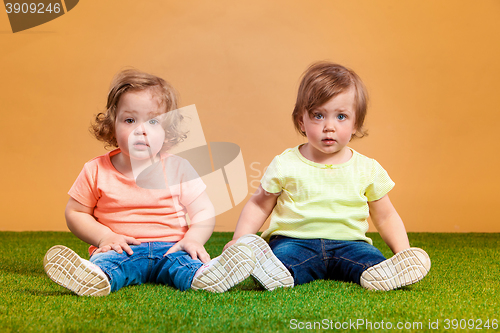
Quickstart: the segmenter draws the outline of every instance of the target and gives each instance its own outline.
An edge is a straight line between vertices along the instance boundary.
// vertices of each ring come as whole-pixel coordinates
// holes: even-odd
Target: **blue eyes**
[[[319,120],[325,119],[323,118],[325,117],[321,114],[319,113],[317,113],[313,115],[313,118]],[[339,120],[343,120],[347,119],[347,116],[344,114],[338,114],[336,118]]]
[[[155,119],[151,119],[147,122],[152,125],[156,125],[160,123],[159,120]],[[135,119],[131,118],[128,118],[123,121],[128,124],[132,124],[135,123]]]

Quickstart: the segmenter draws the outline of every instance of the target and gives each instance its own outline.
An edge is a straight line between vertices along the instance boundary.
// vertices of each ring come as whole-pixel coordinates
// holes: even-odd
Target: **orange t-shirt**
[[[117,149],[95,158],[85,164],[83,169],[68,193],[74,199],[85,206],[94,208],[93,214],[97,221],[108,227],[115,233],[133,237],[142,242],[176,242],[182,239],[188,228],[186,220],[186,207],[196,199],[207,188],[189,162],[177,156],[169,154],[163,156],[160,162],[149,168],[138,177],[137,181],[126,177],[115,169],[111,162],[110,157],[121,152]],[[91,247],[88,252],[92,253],[95,247]]]

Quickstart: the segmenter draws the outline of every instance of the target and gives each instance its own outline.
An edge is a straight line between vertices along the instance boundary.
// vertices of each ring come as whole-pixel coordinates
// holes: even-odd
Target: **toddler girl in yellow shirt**
[[[261,180],[261,185],[242,210],[232,241],[227,244],[226,249],[237,241],[251,245],[258,244],[264,251],[254,251],[257,258],[272,253],[282,262],[281,269],[268,274],[276,286],[290,286],[290,273],[295,286],[319,279],[330,279],[357,283],[370,290],[391,290],[420,281],[428,273],[431,263],[426,252],[418,248],[411,248],[403,223],[387,195],[394,185],[387,173],[376,161],[360,154],[347,145],[354,136],[364,137],[363,125],[367,107],[367,92],[361,80],[353,71],[334,63],[321,62],[312,65],[303,75],[292,117],[297,131],[307,138],[307,143],[287,150],[274,158]],[[366,235],[369,215],[380,234],[395,255],[387,260]],[[255,235],[270,215],[270,226],[261,236],[270,243],[267,249],[264,241]],[[265,267],[257,266],[252,274],[259,279],[259,272],[266,271]]]

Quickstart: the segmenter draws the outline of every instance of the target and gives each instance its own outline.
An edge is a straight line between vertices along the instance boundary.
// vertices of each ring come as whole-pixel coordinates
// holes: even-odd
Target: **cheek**
[[[115,126],[115,136],[118,141],[123,141],[125,138],[125,141],[128,137],[128,134],[124,129],[119,126]]]
[[[117,140],[118,138],[121,139],[123,141],[128,141],[132,137],[131,132],[132,134],[132,131],[128,129],[121,129],[123,130],[117,131]]]
[[[151,139],[153,140],[155,145],[163,145],[166,136],[164,131],[162,130],[155,130],[151,135]]]
[[[320,122],[315,122],[310,120],[306,123],[304,123],[303,127],[305,132],[309,135],[307,136],[317,136],[323,134],[324,124]]]

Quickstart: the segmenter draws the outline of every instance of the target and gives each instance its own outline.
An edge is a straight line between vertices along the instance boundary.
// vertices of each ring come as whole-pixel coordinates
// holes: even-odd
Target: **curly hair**
[[[352,88],[355,88],[355,103],[354,101],[356,137],[360,138],[367,135],[366,131],[363,126],[367,110],[368,98],[368,93],[363,83],[357,74],[353,71],[341,65],[329,62],[315,62],[304,72],[299,88],[296,103],[292,115],[295,128],[301,135],[306,136],[306,133],[302,131],[300,125],[304,112],[308,112],[311,115],[314,109],[324,104],[334,97]]]
[[[171,113],[162,121],[166,134],[164,146],[165,149],[171,148],[186,138],[187,134],[180,129],[179,124],[183,120],[183,116],[178,112],[171,112],[177,109],[177,94],[173,87],[165,80],[157,76],[134,69],[125,69],[116,74],[111,83],[107,100],[106,111],[97,114],[90,128],[90,132],[99,140],[105,143],[105,148],[114,148],[118,146],[115,133],[116,110],[120,99],[123,94],[129,91],[133,91],[150,90],[153,96],[158,98],[161,107],[165,113]]]

